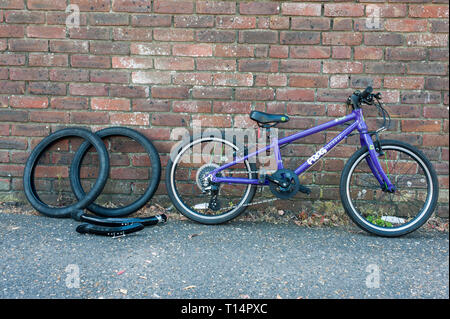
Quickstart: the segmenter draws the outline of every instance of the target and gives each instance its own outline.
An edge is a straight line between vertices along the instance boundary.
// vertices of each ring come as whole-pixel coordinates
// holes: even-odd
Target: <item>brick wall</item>
[[[193,120],[202,119],[205,126],[230,127],[254,126],[248,118],[249,111],[255,109],[289,114],[293,120],[283,126],[282,134],[288,134],[345,114],[344,101],[353,90],[371,85],[383,94],[385,103],[393,118],[393,127],[387,135],[420,146],[433,162],[439,175],[441,188],[439,214],[448,216],[448,134],[449,126],[448,27],[449,9],[448,0],[389,0],[273,2],[106,0],[0,0],[0,200],[24,200],[21,183],[23,166],[30,151],[45,135],[66,126],[86,126],[96,130],[104,127],[122,125],[138,129],[152,139],[161,153],[163,165],[167,162],[167,153],[173,143],[169,138],[172,127],[191,126]],[[311,201],[300,200],[283,204],[290,208],[311,207],[315,199],[338,200],[338,177],[347,157],[357,148],[358,140],[351,138],[316,166],[305,178],[307,183],[315,184]],[[113,171],[117,183],[108,187],[110,192],[124,199],[138,186],[145,186],[145,167],[132,168],[127,166],[146,166],[141,154],[135,151],[129,161],[119,153],[112,159]],[[67,186],[67,154],[76,143],[63,141],[53,148],[54,154],[46,157],[48,166],[39,170],[38,188],[54,195],[57,182],[45,178],[55,176]],[[309,137],[285,151],[287,163],[298,163],[337,133],[332,132]],[[68,4],[76,4],[81,11],[79,27],[66,27]],[[116,151],[126,150],[126,143],[117,143]],[[164,197],[164,186],[161,182],[158,199]],[[83,177],[95,176],[87,169]],[[375,119],[369,114],[368,121],[373,124]]]

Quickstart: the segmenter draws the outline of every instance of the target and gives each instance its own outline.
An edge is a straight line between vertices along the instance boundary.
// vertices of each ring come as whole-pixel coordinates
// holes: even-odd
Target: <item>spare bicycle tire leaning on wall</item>
[[[76,228],[77,232],[111,236],[120,236],[141,230],[146,226],[166,222],[167,217],[163,214],[142,218],[117,218],[131,214],[144,206],[153,196],[160,182],[161,170],[161,162],[157,151],[152,142],[139,132],[125,127],[113,127],[104,129],[94,133],[84,128],[73,127],[56,131],[45,138],[33,149],[26,163],[23,176],[24,191],[27,199],[37,211],[46,216],[56,218],[65,218],[70,217],[78,221],[87,222]],[[130,138],[143,146],[150,159],[151,165],[151,171],[150,180],[145,192],[136,200],[130,204],[119,208],[108,208],[93,204],[104,188],[109,177],[110,163],[108,152],[102,139],[110,136],[124,136]],[[43,202],[37,194],[34,177],[35,169],[44,152],[54,143],[67,137],[79,137],[86,140],[78,149],[73,159],[69,173],[70,185],[77,199],[76,203],[62,207],[52,207]],[[99,171],[97,179],[91,189],[86,193],[81,185],[80,176],[81,163],[88,150],[92,146],[97,150],[99,162]],[[100,216],[98,217],[84,213],[84,208]]]

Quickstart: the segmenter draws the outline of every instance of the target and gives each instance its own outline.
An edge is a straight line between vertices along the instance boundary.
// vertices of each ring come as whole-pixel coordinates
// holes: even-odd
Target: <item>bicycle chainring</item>
[[[270,176],[274,179],[281,182],[288,182],[288,187],[283,187],[274,182],[269,181],[269,187],[272,193],[278,198],[283,199],[287,199],[291,198],[299,191],[300,183],[297,175],[294,171],[287,169],[280,169]]]

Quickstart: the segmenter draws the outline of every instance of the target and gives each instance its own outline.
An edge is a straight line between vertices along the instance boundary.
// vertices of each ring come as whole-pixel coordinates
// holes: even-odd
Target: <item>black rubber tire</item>
[[[129,225],[116,227],[111,227],[103,226],[88,224],[82,224],[76,227],[76,231],[81,234],[88,234],[86,233],[92,234],[112,237],[121,236],[139,231],[144,229],[144,225],[138,223],[134,223]]]
[[[72,212],[82,210],[94,201],[102,191],[107,181],[110,165],[108,153],[102,140],[96,135],[84,128],[67,128],[55,132],[42,140],[32,151],[26,163],[24,171],[23,180],[24,191],[27,198],[30,203],[36,210],[45,215],[50,217],[61,218],[70,217]],[[97,180],[89,192],[83,196],[78,198],[78,202],[68,206],[62,207],[51,207],[41,201],[36,191],[34,183],[34,170],[41,156],[50,145],[57,141],[69,137],[80,137],[88,141],[87,143],[92,144],[96,150],[99,156],[99,171]]]
[[[152,143],[143,134],[131,129],[123,127],[111,127],[99,131],[95,133],[99,138],[103,138],[111,136],[125,136],[141,144],[145,149],[150,158],[151,168],[151,180],[145,192],[135,201],[126,206],[115,208],[108,208],[93,203],[86,208],[90,211],[100,216],[107,217],[121,217],[129,215],[143,207],[153,196],[160,182],[161,172],[161,165],[160,158],[156,149]],[[89,142],[85,142],[80,147],[74,157],[70,170],[70,181],[73,192],[77,198],[82,198],[85,196],[85,192],[81,184],[80,177],[81,163],[89,148],[91,146]]]
[[[166,188],[170,199],[173,204],[180,213],[192,220],[200,223],[210,225],[221,224],[229,221],[235,218],[244,212],[253,199],[255,195],[257,187],[256,185],[252,185],[250,189],[249,193],[246,199],[242,204],[236,211],[231,214],[226,214],[214,216],[206,217],[208,216],[201,216],[192,211],[185,208],[184,205],[179,202],[177,198],[178,196],[177,190],[172,186],[172,178],[171,173],[174,162],[173,164],[172,158],[169,158],[168,163],[166,167],[166,174],[165,178]],[[252,179],[257,179],[257,174],[253,172],[255,172],[257,168],[255,163],[249,163],[250,169],[252,171],[251,176]],[[185,143],[179,146],[177,150],[179,152],[186,146],[198,139],[191,137],[188,143]],[[199,139],[210,139],[207,137],[202,137]],[[223,136],[221,140],[226,140]],[[231,143],[233,142],[227,141]]]
[[[394,146],[401,147],[408,150],[416,156],[423,162],[425,167],[430,173],[432,188],[431,201],[428,208],[421,218],[410,227],[401,230],[385,231],[370,225],[361,220],[358,214],[354,212],[346,191],[346,185],[349,173],[355,162],[368,151],[368,147],[361,148],[352,155],[346,164],[342,172],[340,182],[340,195],[343,206],[346,212],[353,222],[362,229],[368,232],[379,236],[388,237],[398,237],[414,231],[421,227],[431,216],[436,206],[439,192],[438,181],[437,176],[432,164],[420,150],[413,146],[404,142],[395,140],[381,140],[381,147]]]

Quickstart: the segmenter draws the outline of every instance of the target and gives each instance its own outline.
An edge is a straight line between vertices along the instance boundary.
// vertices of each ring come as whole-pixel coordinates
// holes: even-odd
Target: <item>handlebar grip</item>
[[[370,86],[368,86],[360,95],[361,98],[364,99],[368,97],[373,91],[373,88]]]

